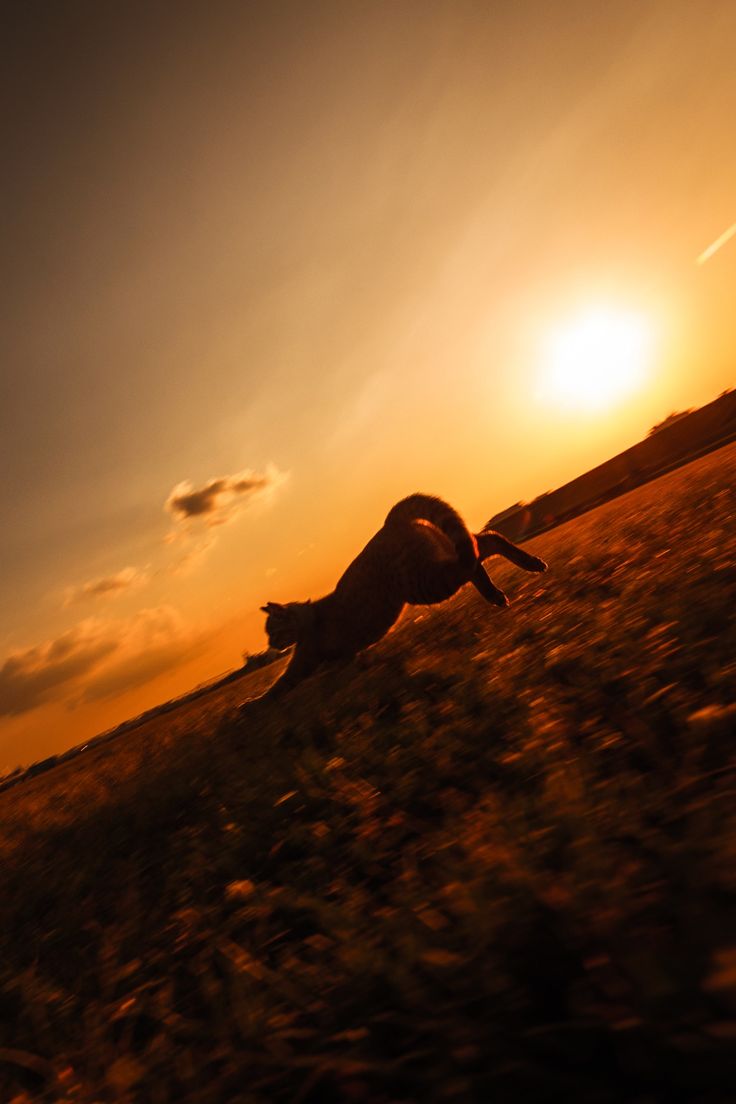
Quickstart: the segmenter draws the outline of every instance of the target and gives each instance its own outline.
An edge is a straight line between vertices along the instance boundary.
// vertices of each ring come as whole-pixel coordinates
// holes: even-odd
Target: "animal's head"
[[[269,602],[260,608],[267,614],[265,627],[270,647],[280,650],[284,650],[298,642],[301,627],[303,623],[303,609],[308,603],[293,603],[283,604]]]

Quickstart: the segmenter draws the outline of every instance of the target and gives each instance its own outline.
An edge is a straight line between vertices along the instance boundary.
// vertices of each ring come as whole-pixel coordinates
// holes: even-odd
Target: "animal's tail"
[[[478,547],[474,536],[469,530],[461,517],[454,508],[438,497],[417,493],[402,500],[393,506],[386,518],[385,525],[389,526],[395,522],[418,520],[428,521],[447,535],[452,541],[457,551],[459,563],[470,568],[475,564],[478,558]]]

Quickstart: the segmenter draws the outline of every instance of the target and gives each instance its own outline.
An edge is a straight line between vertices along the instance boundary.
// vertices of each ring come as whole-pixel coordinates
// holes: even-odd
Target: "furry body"
[[[262,609],[267,613],[266,628],[271,646],[280,649],[296,645],[290,664],[281,677],[263,697],[273,697],[289,689],[324,662],[348,660],[383,637],[396,622],[406,604],[426,605],[445,601],[470,581],[488,601],[505,607],[509,600],[491,581],[481,560],[499,553],[527,571],[544,571],[547,565],[492,530],[473,536],[458,513],[442,499],[417,493],[394,505],[384,524],[345,571],[332,593],[313,602],[269,603]]]

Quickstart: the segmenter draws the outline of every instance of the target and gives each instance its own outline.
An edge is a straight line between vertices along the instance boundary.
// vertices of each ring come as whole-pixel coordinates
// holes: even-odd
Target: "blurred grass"
[[[494,577],[514,599],[510,611],[493,610],[469,589],[444,607],[409,613],[366,663],[323,673],[243,727],[235,723],[233,705],[271,682],[275,667],[214,693],[1,796],[0,807],[0,1102],[367,1101],[733,1101],[736,1097],[736,793],[732,744],[736,721],[736,446],[730,446],[530,543],[552,566],[543,578],[492,564]]]

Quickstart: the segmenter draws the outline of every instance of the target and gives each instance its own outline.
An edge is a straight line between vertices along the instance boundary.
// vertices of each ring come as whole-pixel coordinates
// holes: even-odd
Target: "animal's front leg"
[[[261,695],[255,698],[247,700],[239,706],[239,713],[244,713],[257,703],[265,703],[280,698],[316,670],[317,664],[311,657],[306,650],[297,646],[288,665],[279,678]]]

